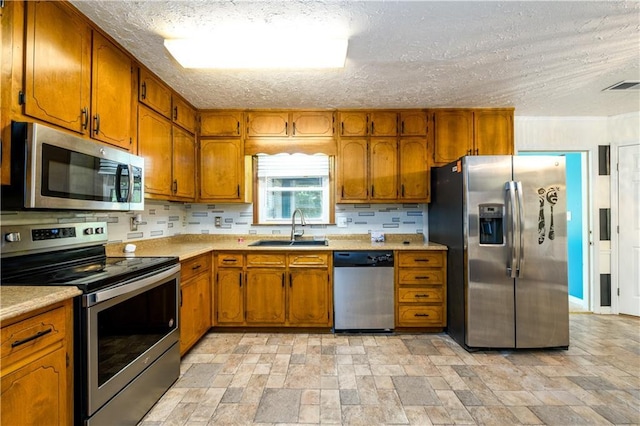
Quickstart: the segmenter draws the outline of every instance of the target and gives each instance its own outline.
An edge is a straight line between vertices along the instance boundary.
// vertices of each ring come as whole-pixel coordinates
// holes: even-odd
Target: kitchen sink
[[[259,240],[249,244],[249,246],[262,246],[266,247],[273,246],[324,246],[328,245],[328,240],[298,240],[294,241],[288,240]]]

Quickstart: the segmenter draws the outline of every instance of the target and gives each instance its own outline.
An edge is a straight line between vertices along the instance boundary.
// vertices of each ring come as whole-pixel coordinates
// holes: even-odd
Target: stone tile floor
[[[640,424],[640,318],[622,316],[573,313],[570,317],[571,342],[568,350],[506,351],[467,352],[445,334],[353,335],[313,334],[208,333],[182,360],[180,378],[147,415],[139,425],[310,424],[486,424],[499,425],[522,424],[574,425],[593,424]]]

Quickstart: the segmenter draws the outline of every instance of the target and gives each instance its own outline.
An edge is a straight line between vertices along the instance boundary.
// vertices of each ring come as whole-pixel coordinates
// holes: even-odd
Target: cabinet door
[[[397,140],[394,138],[372,138],[370,144],[370,198],[373,200],[394,200],[398,198],[398,191],[397,178],[398,170],[397,147]]]
[[[312,136],[316,137],[333,136],[334,131],[333,124],[333,112],[310,111],[292,112],[292,136],[299,137]]]
[[[358,136],[368,136],[369,117],[367,112],[362,112],[357,111],[353,112],[339,112],[340,120],[340,135],[345,137]]]
[[[246,323],[274,324],[283,324],[285,320],[285,269],[255,269],[247,272],[246,297]]]
[[[474,130],[475,150],[474,154],[479,155],[512,155],[514,151],[513,128],[513,109],[488,109],[486,110],[474,110]]]
[[[0,423],[4,425],[43,425],[48,424],[63,425],[72,423],[72,419],[68,417],[67,406],[67,388],[73,384],[67,382],[66,352],[63,347],[43,356],[38,357],[17,370],[2,377],[0,398],[2,402],[2,409],[0,413]]]
[[[247,115],[247,137],[287,137],[290,131],[288,124],[289,112],[249,112]]]
[[[173,108],[172,119],[174,123],[180,126],[184,129],[191,133],[195,133],[196,127],[196,111],[192,108],[184,101],[180,98],[173,96]]]
[[[180,313],[181,317],[180,334],[180,351],[182,355],[199,340],[202,335],[207,332],[211,325],[210,321],[211,315],[211,294],[210,277],[209,273],[202,273],[196,277],[181,284],[181,298]]]
[[[397,112],[378,111],[370,113],[370,119],[371,127],[370,136],[397,136]]]
[[[241,137],[241,124],[243,121],[243,113],[236,111],[221,111],[219,112],[202,112],[200,115],[200,136],[226,137]]]
[[[138,143],[139,155],[144,157],[145,161],[145,195],[152,194],[169,197],[171,196],[171,187],[172,183],[171,179],[172,173],[170,165],[172,164],[172,127],[171,122],[143,105],[139,105],[138,129],[139,133],[139,139]]]
[[[28,1],[26,6],[25,80],[24,85],[25,100],[24,109],[25,114],[79,133],[87,133],[89,116],[91,71],[91,30],[67,6],[60,2],[42,1]]]
[[[429,166],[427,152],[427,142],[425,138],[401,138],[399,142],[398,156],[399,155],[400,200],[407,201],[424,202],[428,202],[429,198]]]
[[[122,51],[97,32],[93,32],[92,94],[91,123],[91,137],[99,140],[129,150],[131,145],[132,101],[132,62],[128,55]]]
[[[291,269],[289,279],[289,299],[288,303],[289,321],[290,325],[330,325],[330,297],[329,299],[330,289],[329,274],[327,269],[322,269],[300,268],[300,269]]]
[[[473,126],[472,112],[468,110],[436,110],[434,114],[434,135],[435,139],[434,148],[434,162],[438,164],[445,164],[456,160],[462,156],[472,154]]]
[[[217,312],[217,323],[221,325],[232,324],[242,324],[244,321],[244,305],[243,282],[243,273],[241,269],[223,268],[219,268],[216,274],[216,297],[215,297]]]
[[[241,139],[201,139],[200,144],[200,201],[242,201],[244,196],[244,176],[243,147]]]
[[[172,185],[173,197],[186,200],[195,200],[195,178],[196,154],[195,137],[186,131],[176,126],[173,126],[173,181]]]
[[[338,172],[337,201],[366,201],[368,198],[367,167],[368,162],[367,149],[367,143],[366,139],[343,139],[339,141],[339,155],[337,159]]]
[[[400,136],[423,136],[427,134],[427,128],[428,124],[427,115],[424,111],[417,110],[415,111],[402,111],[400,114]]]
[[[167,118],[172,118],[172,91],[158,79],[145,69],[141,67],[140,72],[138,96],[139,101],[143,103],[162,115]]]

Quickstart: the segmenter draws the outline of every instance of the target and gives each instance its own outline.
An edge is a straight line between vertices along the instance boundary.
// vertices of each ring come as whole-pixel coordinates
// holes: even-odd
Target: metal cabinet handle
[[[100,128],[100,115],[98,114],[97,113],[94,117],[94,132],[95,134],[99,134]]]
[[[288,122],[286,122],[285,125],[285,135],[288,135]]]
[[[374,123],[372,120],[371,125],[371,135],[374,135],[375,127],[374,128]]]
[[[428,280],[429,278],[429,276],[415,276],[415,279]]]
[[[146,82],[143,82],[141,86],[141,97],[142,99],[146,99]]]
[[[413,297],[418,298],[427,298],[430,296],[427,294],[417,294]]]
[[[296,124],[297,123],[293,122],[293,126],[292,131],[293,136],[297,135],[296,134]]]
[[[430,315],[421,313],[417,313],[413,315],[416,317],[430,317],[428,316]]]
[[[344,129],[345,125],[344,127],[344,122],[341,122],[341,135],[344,135]]]
[[[192,270],[196,270],[200,268],[201,268],[201,264],[197,264],[199,265],[194,265],[192,268]]]
[[[239,287],[242,287],[242,272],[240,272],[239,275]]]
[[[240,123],[238,120],[237,125],[237,135],[240,135]]]
[[[174,108],[174,120],[177,120],[178,118],[178,108],[176,105]]]
[[[178,184],[177,180],[174,180],[172,187],[173,192],[176,193],[178,192]]]
[[[427,258],[417,258],[413,260],[416,262],[429,262],[429,259]]]
[[[52,332],[53,330],[52,328],[48,328],[50,329],[40,331],[31,336],[28,337],[23,339],[17,340],[11,343],[11,347],[14,348],[39,338],[43,336]]]
[[[88,127],[89,117],[88,112],[88,108],[86,107],[81,110],[82,120],[82,127],[85,131]]]

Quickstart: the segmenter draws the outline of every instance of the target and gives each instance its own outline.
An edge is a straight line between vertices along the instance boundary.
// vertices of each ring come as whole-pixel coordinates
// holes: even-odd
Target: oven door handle
[[[139,291],[144,290],[148,287],[153,287],[159,284],[180,272],[180,264],[177,265],[159,273],[154,273],[140,279],[135,279],[128,283],[114,287],[109,288],[85,295],[84,298],[84,307],[89,307],[94,305],[117,297],[123,295]]]

